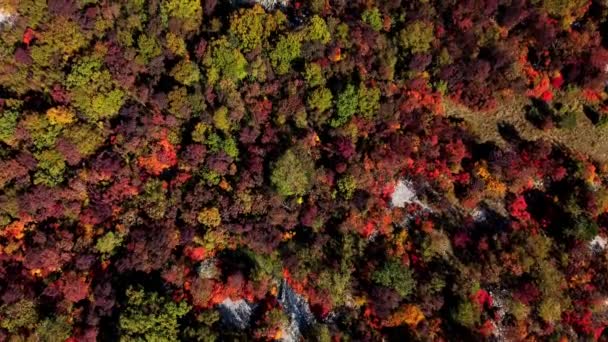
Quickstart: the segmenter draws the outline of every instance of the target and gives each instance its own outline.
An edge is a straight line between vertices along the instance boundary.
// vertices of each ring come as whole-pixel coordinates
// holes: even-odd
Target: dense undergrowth
[[[603,332],[608,322],[608,255],[605,249],[608,201],[606,160],[594,159],[568,140],[525,139],[514,126],[495,121],[504,143],[482,142],[467,121],[444,115],[450,104],[468,107],[467,120],[484,122],[484,116],[510,99],[526,97],[525,107],[508,115],[527,121],[542,133],[581,132],[581,122],[599,132],[608,120],[608,97],[604,89],[608,74],[607,4],[603,1],[535,0],[295,1],[274,9],[215,0],[5,0],[0,5],[0,341],[158,341],[269,340],[286,338],[291,319],[277,298],[283,280],[306,300],[316,319],[299,330],[305,341],[565,340],[607,339]],[[257,304],[245,329],[237,330],[222,319],[217,307],[228,298]],[[404,186],[418,198],[400,207],[390,204],[396,186]]]

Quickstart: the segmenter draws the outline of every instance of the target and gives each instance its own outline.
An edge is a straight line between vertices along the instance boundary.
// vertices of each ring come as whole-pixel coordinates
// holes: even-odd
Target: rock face
[[[12,25],[15,15],[12,13],[10,13],[6,10],[2,8],[0,8],[0,26],[5,25]]]
[[[284,279],[281,284],[278,300],[286,314],[291,318],[288,326],[284,327],[282,340],[288,342],[301,340],[302,332],[314,324],[315,318],[311,311],[308,302],[303,297],[298,294],[297,295]]]
[[[244,330],[249,326],[251,317],[254,309],[254,304],[250,304],[246,301],[242,299],[234,301],[227,297],[223,302],[219,304],[218,309],[220,313],[221,319],[224,324],[230,327],[240,330]]]
[[[205,260],[201,262],[197,268],[197,272],[200,278],[205,279],[212,279],[218,275],[219,271],[216,264],[216,259],[212,258]]]
[[[295,342],[302,340],[302,332],[311,327],[315,322],[315,318],[306,299],[299,295],[289,286],[285,280],[282,280],[279,293],[277,299],[286,314],[289,318],[289,322],[282,329],[281,340],[287,342]],[[240,330],[247,329],[250,325],[253,312],[257,304],[251,304],[242,299],[234,301],[227,297],[218,307],[222,323],[229,327]]]
[[[394,207],[404,207],[408,204],[414,203],[417,204],[427,211],[431,209],[424,203],[419,200],[414,189],[413,184],[409,181],[403,180],[399,180],[391,197],[391,205]]]
[[[591,250],[598,253],[604,251],[606,248],[608,244],[608,239],[599,235],[597,235],[589,242],[589,246]]]

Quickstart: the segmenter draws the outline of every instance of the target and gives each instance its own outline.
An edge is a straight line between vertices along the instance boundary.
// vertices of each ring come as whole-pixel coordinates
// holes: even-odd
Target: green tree
[[[168,50],[175,55],[180,56],[186,56],[188,52],[185,40],[181,37],[171,32],[168,32],[165,39],[166,40],[165,44]]]
[[[153,59],[161,55],[162,53],[162,49],[160,44],[158,40],[154,36],[143,34],[141,34],[138,39],[138,55],[136,61],[141,65],[146,65]]]
[[[38,169],[34,175],[34,184],[43,184],[52,187],[62,182],[65,169],[66,166],[64,158],[60,153],[55,150],[45,150],[35,155],[38,160]]]
[[[270,54],[270,59],[275,72],[280,75],[285,74],[290,70],[292,61],[301,56],[301,40],[300,35],[292,33],[285,35],[281,36],[273,51]]]
[[[382,29],[383,25],[382,17],[380,12],[378,8],[374,7],[370,9],[366,9],[362,14],[362,19],[366,24],[370,25],[370,27],[376,31],[380,31]]]
[[[562,306],[559,300],[553,297],[548,297],[543,299],[540,304],[538,308],[538,313],[541,318],[548,323],[552,323],[560,320],[562,312]]]
[[[83,57],[73,68],[67,79],[67,85],[72,97],[72,102],[89,120],[94,121],[112,117],[116,115],[126,99],[125,93],[119,88],[115,84],[109,71],[104,68],[101,60],[94,57]]]
[[[548,14],[554,17],[560,18],[572,15],[575,10],[579,9],[588,3],[584,0],[544,0],[542,4],[544,9],[546,10]]]
[[[199,213],[197,217],[197,221],[207,227],[213,228],[218,227],[221,223],[221,218],[220,211],[215,207],[210,208],[206,208],[202,210]]]
[[[379,269],[374,272],[372,276],[373,281],[379,284],[393,289],[403,297],[406,297],[412,293],[416,284],[412,270],[406,267],[398,260],[389,260]]]
[[[193,31],[198,29],[201,25],[203,13],[203,10],[201,6],[201,1],[197,0],[162,0],[160,7],[161,9],[160,13],[163,24],[167,26],[170,19],[173,18],[177,19],[181,24],[182,28],[186,31]]]
[[[344,198],[348,200],[351,199],[357,187],[356,181],[354,177],[350,175],[347,175],[340,178],[337,183],[337,187],[339,192]]]
[[[147,292],[140,288],[136,289],[131,287],[126,290],[127,303],[126,307],[122,311],[119,319],[120,341],[178,341],[179,328],[178,320],[190,311],[190,306],[184,302],[176,303],[169,298],[159,296],[157,292]]]
[[[324,112],[332,107],[332,94],[330,90],[324,87],[319,87],[311,92],[307,100],[308,106],[313,109],[319,112]]]
[[[293,148],[286,151],[276,162],[273,166],[271,176],[271,182],[282,196],[302,195],[307,192],[311,184],[314,172],[314,161],[304,152]]]
[[[362,116],[367,119],[372,119],[377,112],[379,108],[380,98],[380,89],[374,87],[368,88],[363,85],[359,87],[358,96],[358,112]]]
[[[349,84],[343,92],[339,94],[336,106],[337,108],[337,116],[330,121],[330,125],[333,127],[339,127],[347,123],[357,110],[358,106],[358,95],[356,90],[354,86]]]
[[[112,232],[108,232],[97,240],[95,247],[100,253],[109,255],[113,254],[114,250],[121,245],[123,240],[123,236],[119,234]]]
[[[305,72],[304,76],[306,81],[309,88],[313,88],[317,86],[325,86],[325,80],[321,66],[317,63],[306,63],[305,68]]]
[[[253,8],[243,8],[231,17],[229,32],[235,36],[240,42],[240,49],[245,52],[251,51],[261,47],[263,42],[277,29],[281,21],[281,17],[268,14],[258,3]]]
[[[165,215],[167,208],[171,205],[167,197],[167,190],[162,181],[158,179],[149,179],[144,185],[144,192],[139,198],[144,207],[144,210],[149,217],[156,220],[162,219]]]
[[[229,156],[234,159],[238,158],[239,152],[238,146],[236,141],[233,136],[228,136],[224,139],[223,144],[223,151]]]
[[[415,21],[408,24],[399,34],[399,42],[402,47],[414,53],[418,53],[425,52],[429,50],[434,39],[434,31],[433,24],[422,21]]]
[[[78,124],[72,126],[68,129],[64,130],[63,135],[72,143],[76,146],[79,153],[84,157],[90,156],[102,146],[108,134],[107,130],[90,124]]]
[[[39,341],[43,342],[64,341],[70,337],[72,333],[72,327],[64,316],[59,316],[55,318],[48,318],[44,320],[36,327],[35,334]]]
[[[317,41],[323,44],[327,44],[331,39],[331,35],[325,20],[317,15],[314,15],[311,19],[309,24],[306,28],[304,38],[308,40]]]
[[[452,314],[454,320],[463,326],[468,328],[472,328],[479,322],[480,318],[480,312],[477,308],[474,303],[467,299],[460,301]]]
[[[229,117],[228,109],[224,106],[223,106],[216,110],[213,116],[213,122],[215,127],[220,130],[226,132],[230,131],[231,129],[232,124]]]
[[[203,62],[207,70],[207,79],[210,84],[214,84],[223,78],[234,81],[239,81],[247,76],[247,61],[240,51],[232,46],[224,37],[215,41],[211,45],[211,53],[206,56]]]
[[[7,143],[12,140],[16,129],[19,115],[19,113],[15,111],[11,110],[5,110],[0,113],[0,141]]]
[[[58,136],[61,131],[61,126],[57,125],[52,125],[46,115],[39,114],[39,115],[28,115],[23,122],[23,125],[28,132],[34,145],[37,149],[41,149],[50,147],[54,145]]]
[[[187,86],[191,86],[199,82],[200,78],[200,70],[196,64],[188,60],[182,60],[171,70],[170,75],[182,84]]]
[[[38,314],[36,305],[32,300],[22,299],[15,303],[1,306],[0,309],[0,327],[9,331],[9,333],[14,333],[23,328],[32,328],[38,321]]]

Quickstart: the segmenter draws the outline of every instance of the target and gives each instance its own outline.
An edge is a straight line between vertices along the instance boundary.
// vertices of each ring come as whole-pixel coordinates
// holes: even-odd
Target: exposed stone
[[[289,325],[283,328],[282,341],[299,341],[303,331],[310,327],[316,321],[310,309],[308,302],[300,295],[293,291],[293,290],[284,279],[281,284],[278,300],[286,314],[290,317],[290,321]]]
[[[249,326],[251,317],[255,306],[254,304],[249,304],[246,300],[241,299],[234,301],[227,297],[223,302],[219,304],[218,308],[221,318],[222,322],[226,325],[240,330],[244,330]]]

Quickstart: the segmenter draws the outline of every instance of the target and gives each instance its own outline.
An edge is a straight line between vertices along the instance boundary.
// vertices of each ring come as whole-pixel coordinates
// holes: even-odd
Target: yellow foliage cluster
[[[415,327],[419,323],[425,318],[424,315],[417,305],[407,304],[391,315],[385,325],[391,327],[399,326],[405,323],[406,324],[411,327]]]
[[[478,164],[476,167],[476,173],[479,177],[485,181],[486,185],[486,190],[489,195],[493,197],[503,197],[506,193],[507,188],[505,184],[497,179],[491,175],[486,166],[482,164]]]
[[[206,208],[204,209],[199,213],[197,218],[198,222],[208,227],[213,227],[211,228],[218,227],[221,223],[221,218],[219,210],[217,208],[213,207],[214,208]]]
[[[72,111],[65,107],[55,107],[49,109],[46,113],[47,117],[51,124],[58,125],[66,125],[71,123],[75,121],[75,116]]]

